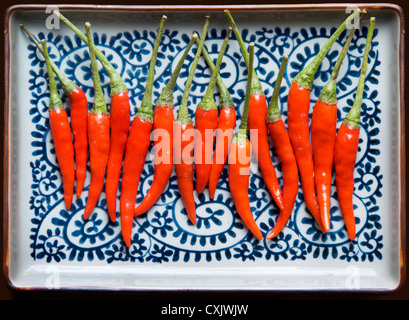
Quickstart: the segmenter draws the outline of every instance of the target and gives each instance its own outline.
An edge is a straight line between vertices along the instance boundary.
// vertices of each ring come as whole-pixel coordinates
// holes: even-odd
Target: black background
[[[42,300],[47,299],[67,301],[71,299],[87,301],[94,300],[98,301],[111,299],[120,300],[132,300],[132,304],[127,304],[130,311],[145,305],[146,302],[157,303],[156,307],[150,310],[159,317],[161,308],[171,302],[183,305],[198,303],[204,303],[208,301],[213,304],[222,302],[250,304],[249,312],[260,309],[271,309],[273,317],[277,304],[270,306],[270,302],[297,300],[292,306],[296,307],[303,300],[312,300],[329,302],[343,300],[356,301],[369,300],[373,301],[394,300],[409,301],[409,285],[405,281],[397,291],[390,293],[363,293],[309,292],[215,292],[124,292],[72,291],[44,291],[14,290],[8,286],[2,270],[2,279],[0,279],[0,300]],[[167,1],[161,0],[140,0],[128,1],[124,0],[116,2],[112,0],[101,0],[97,1],[88,1],[82,4],[117,5],[225,5],[248,4],[303,4],[326,3],[353,3],[349,1],[291,1],[293,2],[265,0],[248,1],[238,0],[189,0],[171,0]],[[30,4],[30,2],[17,2],[6,0],[1,0],[3,25],[7,8],[13,5],[22,4]],[[390,1],[402,7],[405,15],[409,14],[409,1]],[[31,4],[77,4],[82,2],[74,1],[67,1],[60,3],[48,1],[39,1]],[[316,316],[320,314],[326,317],[328,313],[317,312],[318,308],[311,308],[309,314]],[[0,246],[2,262],[4,266],[3,235],[0,236]],[[4,114],[0,111],[0,126],[4,133]],[[382,3],[375,1],[359,1],[359,3]],[[1,95],[4,102],[4,85],[2,85]],[[408,61],[408,50],[405,50],[405,61]],[[4,64],[0,64],[2,69],[0,74],[4,75]],[[4,53],[4,32],[1,43]],[[0,191],[1,197],[0,201],[3,206],[3,193]],[[138,312],[132,315],[132,319],[142,313]],[[258,304],[256,308],[251,308],[252,303]],[[405,74],[405,83],[409,75]],[[3,139],[1,139],[2,149],[3,151]],[[405,267],[409,261],[404,261]],[[4,175],[2,169],[0,175]],[[408,226],[406,221],[406,231]],[[405,123],[408,121],[406,116]],[[1,214],[1,223],[3,216]],[[314,302],[311,306],[315,306]]]

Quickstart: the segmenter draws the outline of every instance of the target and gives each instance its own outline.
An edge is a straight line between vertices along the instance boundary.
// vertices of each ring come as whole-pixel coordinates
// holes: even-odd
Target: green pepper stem
[[[91,110],[92,113],[99,114],[107,114],[107,110],[106,103],[103,91],[101,85],[100,79],[97,62],[95,55],[95,46],[92,39],[91,30],[91,24],[88,22],[86,22],[85,25],[88,43],[90,59],[91,63],[92,74],[94,85],[94,104]]]
[[[291,80],[299,85],[297,86],[303,87],[307,89],[311,89],[314,79],[314,77],[321,63],[328,52],[337,39],[342,33],[346,28],[346,27],[357,15],[361,13],[361,10],[358,9],[353,12],[338,28],[331,36],[323,46],[318,53],[311,62]]]
[[[123,80],[119,74],[113,66],[98,47],[94,46],[95,50],[94,49],[95,55],[101,63],[108,74],[110,78],[111,95],[118,94],[123,92],[127,92],[127,88]],[[54,10],[52,13],[54,14],[70,28],[87,46],[88,44],[87,36],[83,33],[64,16],[58,11]]]
[[[229,28],[226,34],[226,36],[223,42],[219,52],[215,68],[214,69],[206,91],[201,101],[198,105],[198,108],[205,110],[217,109],[217,106],[214,99],[214,87],[215,87],[220,68],[223,58],[227,45],[231,31],[231,28]]]
[[[318,101],[323,102],[329,105],[333,105],[337,103],[337,79],[340,69],[340,68],[349,48],[351,42],[356,30],[356,27],[350,33],[344,45],[340,54],[339,55],[330,77],[329,81],[325,84],[318,98]]]
[[[154,79],[156,62],[158,50],[160,44],[163,31],[167,18],[166,16],[162,16],[159,26],[153,49],[146,83],[144,95],[140,106],[136,115],[137,117],[141,117],[148,120],[152,122],[153,120],[152,92],[153,83]]]
[[[269,122],[273,123],[281,119],[281,113],[278,104],[278,99],[279,93],[281,86],[282,80],[284,76],[285,71],[288,59],[288,55],[284,55],[281,62],[279,71],[276,80],[271,100],[267,113],[267,122]]]
[[[189,114],[188,107],[187,108],[188,103],[188,99],[190,91],[191,86],[193,81],[194,73],[198,64],[199,60],[206,36],[210,17],[206,15],[205,19],[205,23],[203,27],[201,39],[194,59],[191,65],[189,72],[188,77],[186,81],[184,90],[181,103],[178,112],[177,119],[180,123],[185,124],[191,124],[192,120]]]
[[[220,96],[220,108],[228,107],[233,108],[235,107],[233,101],[233,100],[228,90],[219,73],[217,73],[217,84],[219,88]],[[202,49],[202,53],[207,63],[213,74],[216,67],[215,66],[209,54],[204,46]],[[199,44],[200,39],[198,38],[197,38],[195,43]]]
[[[229,10],[225,9],[224,12],[232,27],[238,42],[244,59],[246,64],[247,68],[249,68],[249,54],[247,50],[243,40],[236,24]],[[256,73],[253,69],[253,74],[251,86],[251,96],[256,95],[264,95],[264,94],[261,83],[258,78]],[[254,65],[253,68],[254,70]]]
[[[350,44],[355,33],[357,29],[357,26],[354,26],[349,35],[336,62],[336,63],[330,76],[330,79],[335,80],[337,80],[338,75],[343,61],[347,53],[350,46]],[[366,14],[366,10],[364,8],[361,12],[360,19],[360,21],[365,14]]]
[[[49,110],[54,110],[59,108],[63,108],[62,100],[61,99],[58,93],[54,76],[50,61],[51,61],[48,52],[47,45],[45,40],[41,41],[43,49],[46,62],[47,70],[49,76],[50,96],[49,106]]]
[[[73,90],[77,89],[77,85],[66,76],[50,58],[50,62],[52,69],[59,80],[61,84],[65,94],[68,96],[70,96]],[[30,38],[34,43],[37,47],[41,54],[45,57],[43,49],[41,44],[23,24],[20,24],[20,26]]]
[[[330,76],[330,79],[336,81],[339,74],[340,69],[343,61],[347,53],[351,42],[356,30],[356,28],[354,28],[350,33],[347,39],[337,60],[332,72]]]
[[[244,108],[242,117],[239,129],[239,135],[247,135],[247,127],[249,108],[249,101],[251,93],[251,89],[252,79],[254,73],[254,69],[252,68],[254,61],[254,44],[252,41],[249,45],[249,64],[250,68],[249,69],[246,88],[246,92]]]
[[[363,97],[367,67],[368,62],[368,58],[376,20],[375,17],[371,17],[369,26],[365,48],[363,59],[361,67],[360,75],[358,84],[355,98],[354,103],[352,107],[348,113],[344,121],[345,125],[350,125],[356,128],[359,128],[361,108]]]
[[[194,42],[198,39],[197,33],[193,34],[191,39],[184,51],[182,56],[179,60],[169,80],[157,101],[156,102],[156,107],[167,106],[173,108],[174,105],[173,100],[173,94],[175,85],[182,67],[189,52]]]

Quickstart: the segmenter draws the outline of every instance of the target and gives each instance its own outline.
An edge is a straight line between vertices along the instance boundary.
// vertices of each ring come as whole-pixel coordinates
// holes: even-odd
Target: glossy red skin
[[[349,238],[353,240],[356,234],[356,227],[353,206],[354,178],[354,171],[359,141],[359,129],[342,123],[336,136],[334,156],[335,174],[336,186],[338,199],[341,211],[343,215]]]
[[[252,95],[249,100],[248,127],[250,131],[250,139],[253,151],[257,159],[259,167],[265,183],[275,202],[280,209],[283,209],[284,207],[281,189],[277,178],[275,168],[274,168],[270,153],[270,147],[268,139],[268,134],[266,121],[267,109],[267,102],[264,95]],[[254,143],[254,141],[251,130],[257,130],[257,143]]]
[[[105,176],[109,153],[110,145],[110,119],[108,114],[98,114],[90,113],[88,117],[88,137],[89,141],[90,163],[91,178],[86,206],[84,212],[84,217],[85,221],[89,217],[96,205],[104,186]]]
[[[172,107],[165,106],[157,107],[154,109],[153,132],[154,146],[160,145],[160,149],[161,153],[157,155],[164,160],[158,163],[159,160],[155,159],[154,164],[154,174],[152,183],[148,192],[143,200],[134,210],[134,215],[137,216],[147,212],[156,202],[159,199],[168,183],[170,177],[173,170],[173,131],[174,115]],[[162,136],[165,133],[169,136],[165,137],[165,143],[161,141],[163,138]],[[166,143],[167,139],[170,143]],[[157,151],[155,153],[156,156]]]
[[[74,149],[72,139],[72,134],[71,129],[66,112],[63,108],[57,108],[57,109],[49,111],[49,120],[51,133],[54,145],[55,152],[61,175],[63,184],[64,200],[66,208],[68,211],[71,206],[74,192],[75,176],[75,170]]]
[[[120,206],[121,229],[123,238],[128,248],[131,244],[132,228],[133,227],[134,213],[139,182],[145,163],[146,156],[150,146],[150,137],[153,126],[150,121],[135,117],[132,122],[132,123],[126,145],[125,154],[123,164],[121,185]]]
[[[76,195],[79,199],[81,195],[86,177],[88,157],[88,135],[87,131],[88,121],[88,103],[85,93],[78,87],[72,91],[69,97],[70,101],[70,112],[72,132],[74,137],[74,151],[76,167]]]
[[[311,124],[311,141],[314,166],[315,182],[322,226],[325,232],[330,230],[330,217],[332,174],[334,158],[334,150],[337,122],[337,105],[318,101],[314,106]]]
[[[194,135],[190,134],[194,129],[193,124],[183,124],[175,123],[174,140],[175,168],[179,191],[187,213],[189,219],[192,224],[196,224],[197,219],[196,216],[196,208],[194,194],[194,186],[193,182],[194,176],[194,148],[189,149],[194,143]]]
[[[112,95],[111,100],[110,114],[111,122],[111,138],[106,180],[106,196],[108,211],[112,221],[116,220],[117,191],[121,172],[126,144],[130,127],[130,106],[128,92],[123,92],[121,93]]]
[[[228,155],[231,142],[236,124],[236,113],[235,108],[225,107],[220,109],[219,117],[218,126],[216,133],[216,143],[209,178],[208,188],[209,190],[209,197],[213,199],[220,177],[226,163]]]
[[[195,114],[195,128],[200,135],[196,136],[195,141],[195,154],[194,152],[195,160],[196,186],[197,193],[202,193],[208,184],[212,163],[212,155],[215,138],[215,134],[218,124],[218,109],[204,110],[197,107]]]
[[[299,87],[294,81],[290,88],[288,96],[288,133],[292,144],[298,167],[305,201],[306,205],[319,225],[321,226],[321,222],[318,202],[317,199],[315,187],[314,166],[310,141],[309,124],[310,94],[310,90],[303,87]]]
[[[230,190],[237,212],[244,223],[257,239],[261,240],[263,237],[262,233],[254,219],[251,210],[248,192],[249,184],[250,162],[252,147],[250,141],[247,139],[245,143],[238,143],[232,142],[229,153],[229,166],[228,177]]]
[[[284,208],[280,212],[274,227],[272,231],[267,235],[267,239],[271,239],[275,237],[280,233],[287,223],[291,215],[299,188],[298,179],[298,169],[293,149],[284,123],[282,119],[281,119],[272,123],[268,122],[269,133],[278,156],[280,160],[283,174],[283,186],[282,190],[283,194]]]

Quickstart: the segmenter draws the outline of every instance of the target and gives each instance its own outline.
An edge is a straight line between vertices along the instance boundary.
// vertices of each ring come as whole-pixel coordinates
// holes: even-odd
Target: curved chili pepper
[[[214,88],[216,84],[217,78],[229,37],[231,32],[231,28],[229,28],[219,52],[217,61],[206,91],[202,99],[197,106],[195,114],[195,127],[196,131],[194,155],[195,159],[196,187],[197,193],[202,193],[208,184],[212,162],[212,155],[215,138],[215,132],[218,126],[218,109],[214,99]]]
[[[131,246],[131,240],[134,214],[137,192],[140,178],[145,162],[146,156],[150,146],[150,140],[153,124],[152,89],[153,85],[157,54],[165,22],[166,22],[166,16],[163,16],[160,22],[152,54],[146,83],[144,95],[138,111],[133,119],[126,144],[122,172],[120,203],[120,212],[122,236],[127,246]]]
[[[188,98],[194,75],[202,50],[206,36],[209,23],[209,17],[206,15],[201,39],[193,61],[191,65],[185,86],[181,103],[178,111],[177,120],[175,123],[174,132],[174,146],[175,168],[179,191],[188,217],[192,224],[196,224],[196,208],[195,204],[193,180],[194,178],[194,142],[195,134],[192,120],[189,114],[188,106]]]
[[[137,193],[140,177],[145,163],[146,155],[150,146],[150,141],[146,140],[146,136],[151,134],[152,128],[152,123],[137,116],[132,122],[126,146],[121,185],[120,206],[121,227],[123,239],[128,247],[131,245],[131,240],[133,223],[133,219]]]
[[[109,162],[107,167],[106,188],[107,205],[110,218],[112,221],[116,221],[116,211],[117,191],[124,152],[130,124],[130,106],[128,92],[127,88],[122,78],[98,47],[94,46],[96,56],[110,77],[110,93],[111,97],[110,112],[111,121],[110,148]],[[62,21],[86,44],[88,44],[87,36],[85,35],[65,17],[59,11],[55,10],[52,12]]]
[[[173,135],[174,115],[173,110],[174,106],[173,97],[174,88],[181,69],[188,54],[193,44],[197,38],[197,34],[194,34],[191,39],[178,62],[169,80],[157,101],[154,108],[153,129],[153,138],[155,148],[159,148],[157,152],[155,149],[154,172],[153,180],[149,191],[139,205],[134,209],[134,215],[137,216],[147,212],[157,201],[168,183],[170,177],[173,170]],[[156,157],[160,158],[157,161]],[[159,151],[161,154],[159,157]]]
[[[262,233],[252,215],[248,192],[249,184],[250,164],[251,160],[252,146],[247,136],[248,126],[248,120],[252,82],[254,70],[252,67],[254,59],[254,44],[252,41],[249,45],[249,68],[246,91],[246,95],[243,113],[239,129],[233,139],[231,144],[228,158],[229,170],[228,174],[229,186],[236,209],[240,217],[250,231],[257,239],[261,240],[263,237]]]
[[[231,142],[236,124],[236,112],[233,100],[219,73],[217,76],[217,83],[220,95],[219,100],[219,114],[218,125],[216,131],[216,141],[213,156],[210,172],[208,186],[210,199],[213,199],[221,174],[226,163]],[[209,54],[203,46],[202,53],[213,74],[216,68]]]
[[[360,12],[360,9],[352,13],[339,27],[330,37],[310,64],[300,71],[297,76],[292,79],[292,83],[288,95],[288,131],[296,158],[306,205],[317,222],[320,226],[322,231],[325,232],[322,226],[320,217],[319,206],[317,199],[315,187],[314,168],[310,140],[309,123],[310,93],[315,74],[325,56],[336,40],[345,29],[349,22],[355,18]]]
[[[115,217],[116,211],[117,192],[122,165],[130,126],[130,109],[128,93],[124,92],[120,95],[112,96],[111,107],[110,111],[112,124],[111,135],[111,145],[110,156],[108,164],[106,187],[108,212],[110,212],[111,217]],[[151,85],[146,85],[149,91],[145,94],[140,107],[135,117],[136,118],[140,117],[144,119],[147,111],[150,115],[152,110],[151,96]],[[154,68],[156,61],[157,49],[159,45],[167,17],[163,16],[160,23],[154,46],[153,53],[154,57],[150,67]],[[146,112],[144,109],[146,106]],[[149,98],[144,98],[149,96]]]
[[[214,198],[215,193],[220,177],[225,165],[228,155],[236,123],[236,111],[234,107],[229,107],[220,105],[219,119],[218,123],[218,127],[216,133],[216,143],[214,152],[213,157],[213,162],[211,168],[208,187],[209,191],[209,195],[210,199]]]
[[[76,196],[79,198],[82,192],[87,171],[88,149],[87,124],[88,110],[88,103],[86,95],[81,88],[80,88],[63,73],[51,59],[50,64],[62,87],[65,94],[69,99],[71,112],[70,111],[72,133],[74,137],[74,152],[76,167]],[[44,57],[44,52],[41,45],[38,41],[25,26],[21,24],[21,27],[36,45],[40,52]]]
[[[284,209],[282,194],[270,153],[270,148],[268,138],[268,133],[266,121],[267,111],[267,102],[260,82],[255,72],[254,71],[251,86],[251,91],[248,124],[250,132],[255,131],[256,135],[250,134],[250,140],[252,144],[253,152],[257,159],[259,167],[265,183],[275,202],[280,209]],[[245,47],[244,42],[236,25],[229,11],[225,9],[225,13],[235,33],[237,39],[244,59],[249,70],[249,60],[248,53]]]
[[[130,116],[130,106],[128,92],[125,91],[118,94],[112,95],[110,107],[111,129],[110,141],[110,151],[108,161],[105,188],[108,212],[112,221],[116,220],[117,193],[124,155],[127,140],[131,121]]]
[[[375,18],[371,17],[367,37],[364,55],[362,63],[358,85],[354,103],[341,125],[336,135],[334,157],[335,175],[337,195],[341,211],[343,216],[350,241],[354,239],[356,234],[356,228],[353,204],[354,180],[354,171],[359,142],[360,120],[360,112],[363,96],[367,68],[368,56],[371,44],[375,22]]]
[[[276,150],[278,156],[280,160],[283,174],[283,189],[282,187],[284,205],[284,209],[280,210],[279,214],[273,229],[267,236],[267,239],[272,239],[280,233],[287,223],[291,215],[299,188],[298,179],[298,169],[293,149],[283,120],[282,119],[278,103],[278,98],[281,85],[288,59],[288,56],[283,56],[273,93],[266,119],[271,139]]]
[[[87,172],[88,152],[88,135],[87,131],[88,113],[88,103],[87,98],[81,88],[78,87],[69,94],[71,113],[70,114],[71,119],[71,123],[74,139],[74,145],[76,165],[76,195],[78,199],[81,195],[85,181]]]
[[[56,85],[52,67],[48,52],[46,41],[42,40],[41,42],[46,62],[47,70],[49,77],[50,97],[48,111],[49,109],[49,118],[50,128],[55,150],[56,157],[58,162],[62,179],[65,205],[68,211],[71,206],[73,197],[75,178],[75,171],[74,150],[71,130],[67,115],[60,97],[59,96]]]
[[[94,103],[88,117],[88,132],[90,156],[90,164],[91,178],[86,206],[84,212],[84,219],[87,220],[97,203],[104,186],[104,182],[110,147],[110,120],[106,105],[104,94],[102,90],[97,63],[94,51],[95,46],[94,46],[91,35],[91,24],[87,23],[85,25],[87,35],[89,51],[94,87]]]
[[[311,143],[314,166],[315,182],[322,226],[325,232],[330,231],[330,206],[334,149],[337,125],[337,79],[342,62],[347,52],[356,29],[354,28],[350,33],[339,56],[328,81],[323,88],[314,107],[311,122]]]
[[[193,123],[183,122],[185,116],[183,112],[181,112],[177,122],[175,123],[174,138],[175,168],[178,183],[178,187],[188,218],[192,224],[196,224],[196,207],[195,202],[193,181],[194,177],[193,170],[194,172],[194,128]],[[178,150],[181,154],[177,154]]]

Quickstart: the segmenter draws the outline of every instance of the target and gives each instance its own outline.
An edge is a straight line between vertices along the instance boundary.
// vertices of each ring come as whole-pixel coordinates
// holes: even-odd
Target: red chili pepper
[[[84,212],[84,219],[87,220],[97,203],[104,186],[104,182],[110,146],[110,120],[106,105],[105,98],[101,86],[97,63],[95,56],[94,49],[95,47],[92,41],[91,32],[89,23],[86,23],[85,26],[87,35],[91,65],[94,87],[94,104],[88,117],[88,131],[90,155],[90,162],[91,178],[86,206]]]
[[[270,148],[268,138],[268,133],[266,121],[267,111],[267,102],[260,82],[255,72],[253,72],[253,77],[251,87],[251,91],[248,124],[250,131],[250,140],[252,144],[253,152],[257,159],[259,167],[265,183],[274,200],[280,209],[284,209],[282,194],[270,153]],[[236,25],[229,11],[225,9],[225,13],[235,33],[237,39],[244,59],[249,70],[248,59],[249,61],[248,53],[245,47],[244,42]],[[252,130],[257,133],[255,135],[251,134]]]
[[[219,73],[217,76],[217,83],[220,95],[219,100],[219,115],[218,124],[216,132],[216,140],[208,183],[209,195],[210,199],[213,199],[221,174],[226,163],[231,142],[236,124],[236,111],[232,98]],[[202,53],[213,74],[215,71],[215,66],[210,56],[204,46],[202,52]]]
[[[197,194],[203,193],[206,187],[210,174],[212,154],[214,142],[214,134],[217,128],[218,122],[218,107],[207,110],[198,106],[195,113],[195,126],[196,132],[194,156],[195,156],[196,189]]]
[[[313,60],[307,67],[300,71],[296,77],[292,79],[292,83],[288,95],[288,131],[297,161],[305,201],[306,205],[319,225],[321,226],[320,212],[315,189],[314,167],[311,148],[309,126],[310,93],[315,75],[323,59],[336,40],[346,27],[361,11],[357,10],[352,13],[330,37]],[[325,228],[321,230],[325,233]]]
[[[202,99],[196,108],[195,117],[195,127],[196,131],[194,156],[195,158],[196,186],[197,193],[202,193],[208,184],[212,163],[212,155],[215,138],[215,132],[218,126],[218,109],[214,99],[214,89],[219,71],[230,34],[232,28],[229,28],[221,48],[220,49],[215,69],[214,69],[206,91]]]
[[[88,118],[88,102],[86,96],[82,90],[62,72],[52,60],[49,61],[55,74],[61,83],[64,93],[69,98],[71,113],[70,112],[72,132],[74,137],[74,152],[76,167],[76,179],[77,183],[76,188],[76,196],[80,198],[86,176],[86,168],[88,157],[87,116]],[[36,45],[40,52],[44,56],[42,46],[38,41],[25,26],[21,24],[21,28],[23,29]]]
[[[330,230],[330,215],[332,175],[334,151],[334,147],[337,125],[337,79],[342,62],[347,52],[356,29],[354,28],[350,33],[339,56],[332,72],[329,80],[323,88],[314,107],[311,122],[311,142],[314,167],[315,181],[321,221],[323,230],[326,232]]]
[[[116,211],[117,191],[122,163],[130,122],[130,108],[128,92],[127,88],[122,78],[98,47],[94,46],[96,56],[103,66],[110,78],[110,91],[111,97],[110,114],[111,118],[110,149],[109,162],[107,167],[106,188],[107,206],[111,221],[116,221]],[[56,10],[52,12],[71,29],[76,33],[79,38],[86,44],[89,44],[86,36],[64,16],[60,12]]]
[[[219,119],[218,126],[216,133],[216,143],[214,152],[213,157],[213,162],[211,168],[208,187],[209,189],[209,195],[210,199],[213,199],[220,177],[225,165],[226,161],[228,157],[229,150],[233,136],[234,128],[236,124],[236,111],[234,107],[229,107],[226,105],[224,106],[220,105]]]
[[[188,108],[188,98],[194,75],[202,50],[206,36],[209,23],[209,17],[206,16],[201,39],[189,72],[186,82],[174,129],[174,146],[175,168],[179,191],[189,219],[192,224],[196,224],[196,213],[193,182],[194,160],[194,144],[195,132]]]
[[[252,148],[250,141],[247,136],[248,126],[247,124],[249,112],[251,89],[254,71],[253,67],[254,55],[254,44],[252,41],[249,45],[249,68],[246,91],[246,95],[244,108],[239,130],[232,140],[230,148],[228,161],[229,167],[228,177],[231,194],[237,211],[242,220],[257,239],[261,240],[263,237],[262,233],[253,217],[251,210],[248,192],[249,184],[250,167]]]
[[[108,212],[112,221],[116,221],[116,215],[117,193],[124,155],[131,121],[130,116],[130,105],[128,92],[125,91],[111,96],[110,113],[111,123],[110,146],[110,151],[108,161],[105,188]]]
[[[159,149],[155,151],[154,170],[154,174],[152,183],[149,191],[143,200],[134,210],[134,215],[137,216],[147,212],[157,201],[168,183],[170,177],[173,170],[173,135],[174,115],[173,110],[174,106],[173,97],[174,88],[181,69],[188,54],[198,34],[194,34],[191,39],[178,62],[169,80],[157,101],[154,108],[153,131],[154,147]]]
[[[299,188],[298,179],[298,169],[293,149],[278,105],[278,98],[281,85],[288,59],[288,56],[283,56],[279,72],[276,81],[266,120],[270,135],[272,141],[280,160],[283,174],[283,189],[282,187],[284,205],[284,209],[281,209],[273,229],[267,236],[267,239],[272,239],[280,233],[287,223],[291,215]]]
[[[196,224],[196,207],[195,202],[193,181],[194,177],[193,170],[194,172],[194,128],[193,123],[182,123],[184,115],[181,111],[179,119],[180,123],[176,122],[175,126],[174,135],[175,168],[178,184],[179,191],[188,217],[192,224]],[[177,154],[178,150],[181,154]]]
[[[81,88],[78,87],[73,90],[69,96],[71,111],[70,118],[71,116],[71,124],[74,137],[74,145],[76,165],[76,195],[78,199],[80,197],[83,189],[87,171],[88,153],[88,135],[87,131],[88,113],[88,103],[87,98]]]
[[[360,112],[363,96],[367,66],[368,56],[371,44],[375,23],[375,19],[373,16],[370,20],[365,49],[357,90],[354,103],[340,127],[337,133],[335,144],[334,158],[336,187],[340,208],[343,216],[350,241],[355,238],[356,232],[355,218],[353,206],[354,178],[354,170],[359,141],[360,121]]]
[[[75,171],[74,152],[71,129],[69,123],[67,115],[60,97],[58,93],[52,68],[48,52],[46,41],[42,40],[42,46],[44,54],[46,60],[47,70],[49,77],[50,96],[49,107],[49,118],[50,128],[56,155],[63,183],[64,201],[68,211],[71,207],[73,195],[75,178]]]
[[[146,155],[150,146],[150,141],[146,139],[146,136],[151,134],[152,128],[152,123],[149,121],[136,116],[132,122],[126,146],[121,185],[120,206],[121,227],[123,239],[128,247],[130,246],[132,233],[133,221],[137,193],[140,177],[145,163]]]
[[[153,124],[152,89],[153,85],[157,54],[164,26],[167,19],[164,15],[160,22],[151,58],[144,95],[140,106],[132,122],[127,141],[125,150],[125,154],[122,172],[120,207],[121,227],[123,239],[128,247],[131,245],[131,240],[134,214],[137,192],[140,178],[145,162],[146,156],[150,146],[150,140]]]

